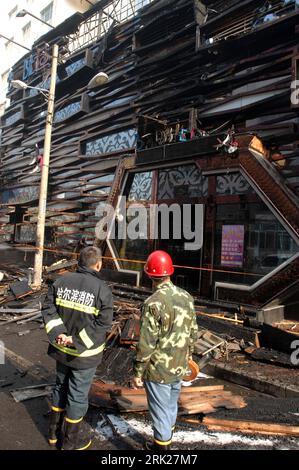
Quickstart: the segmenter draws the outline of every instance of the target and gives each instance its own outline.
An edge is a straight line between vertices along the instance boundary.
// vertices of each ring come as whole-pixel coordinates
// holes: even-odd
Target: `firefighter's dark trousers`
[[[61,363],[57,362],[56,365],[57,374],[56,379],[56,384],[53,391],[53,406],[59,408],[66,410],[66,416],[70,419],[77,420],[84,416],[88,409],[88,396],[92,381],[96,371],[96,367],[89,369],[75,369],[67,366]]]

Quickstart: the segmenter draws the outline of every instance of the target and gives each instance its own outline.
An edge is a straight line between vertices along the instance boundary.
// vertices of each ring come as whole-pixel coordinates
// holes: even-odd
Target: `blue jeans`
[[[66,409],[66,416],[73,420],[79,419],[85,415],[88,409],[88,396],[92,381],[96,371],[96,367],[89,369],[75,369],[67,366],[61,363],[57,362],[56,369],[57,374],[56,377],[56,384],[53,391],[52,404],[58,408]]]
[[[164,384],[148,381],[144,381],[147,397],[150,415],[153,423],[154,439],[158,444],[166,445],[171,442],[173,429],[176,423],[178,408],[178,401],[181,389],[181,381],[170,384]]]

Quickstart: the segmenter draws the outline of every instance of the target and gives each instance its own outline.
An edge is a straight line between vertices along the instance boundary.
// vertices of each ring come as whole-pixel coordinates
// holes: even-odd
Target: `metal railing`
[[[140,9],[156,0],[111,0],[111,2],[104,8],[97,11],[88,18],[83,21],[79,26],[76,33],[69,35],[69,42],[68,46],[69,54],[72,54],[85,47],[97,41],[101,37],[105,35],[113,23],[113,22],[117,24],[125,22],[136,15]]]
[[[259,8],[254,9],[249,5],[244,11],[236,10],[226,17],[223,17],[220,23],[217,17],[218,15],[214,16],[210,22],[208,21],[202,28],[205,38],[205,44],[211,44],[217,41],[226,40],[233,37],[248,33],[263,25],[268,24],[283,17],[288,14],[294,13],[298,9],[297,2],[294,0],[287,1],[279,0],[274,0],[271,2],[261,1]],[[214,27],[214,21],[216,22]]]

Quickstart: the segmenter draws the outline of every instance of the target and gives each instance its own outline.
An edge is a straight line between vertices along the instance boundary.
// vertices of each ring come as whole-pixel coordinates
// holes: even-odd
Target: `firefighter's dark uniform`
[[[105,344],[106,331],[111,327],[113,312],[113,300],[111,290],[101,278],[99,273],[86,267],[79,266],[77,272],[61,277],[50,287],[42,309],[46,332],[50,342],[48,354],[57,361],[57,379],[53,394],[53,407],[59,409],[66,409],[66,416],[72,420],[79,420],[85,415],[88,407],[88,394],[95,371],[101,360]],[[56,339],[61,334],[72,336],[74,347],[65,347],[56,343]]]

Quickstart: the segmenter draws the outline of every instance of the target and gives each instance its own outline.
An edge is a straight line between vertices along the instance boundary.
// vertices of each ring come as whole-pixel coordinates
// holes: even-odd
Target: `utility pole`
[[[33,287],[38,288],[41,286],[42,282],[43,256],[44,248],[45,232],[46,210],[47,206],[48,184],[50,158],[52,134],[52,130],[54,114],[56,85],[58,61],[59,47],[56,43],[53,47],[52,58],[51,80],[49,93],[48,106],[46,125],[44,146],[43,163],[41,177],[39,200],[38,216],[36,234],[36,250],[34,268],[34,272]]]

